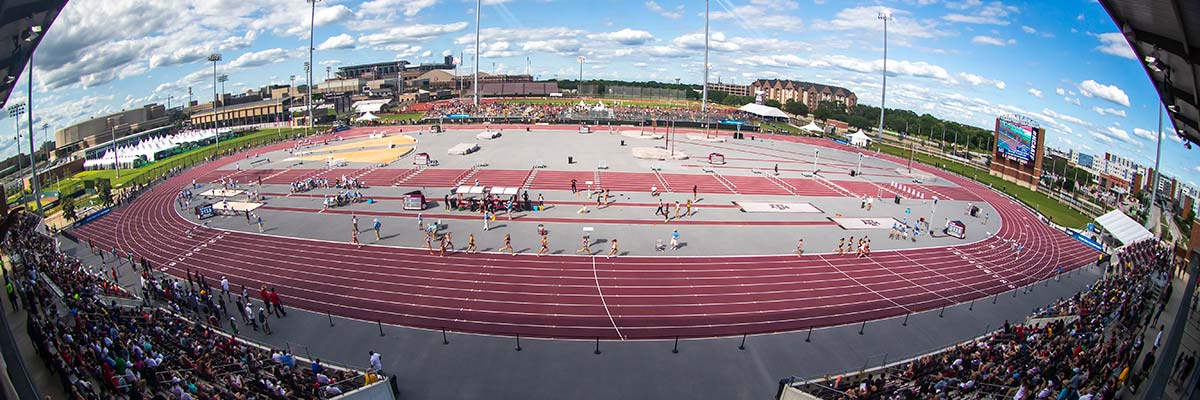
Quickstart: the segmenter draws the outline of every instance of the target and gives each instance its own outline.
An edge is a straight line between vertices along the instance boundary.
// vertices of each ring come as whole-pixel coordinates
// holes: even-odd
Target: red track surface
[[[994,237],[963,246],[875,252],[869,259],[826,255],[730,257],[622,257],[615,259],[569,256],[538,258],[488,254],[435,257],[422,250],[367,246],[358,249],[348,244],[198,228],[175,211],[173,197],[186,184],[229,173],[215,168],[235,161],[230,157],[189,171],[158,186],[124,208],[76,230],[79,236],[103,246],[128,250],[181,277],[186,267],[211,277],[228,276],[233,284],[255,288],[264,283],[279,289],[288,305],[357,318],[425,328],[492,334],[569,338],[628,339],[719,336],[794,330],[890,317],[984,297],[1050,277],[1060,265],[1065,272],[1090,263],[1098,253],[1040,222],[1019,205],[972,182],[937,171],[928,171],[964,187],[956,195],[972,194],[995,207],[1004,225]],[[539,171],[532,188],[567,190],[569,179],[594,180],[592,172]],[[710,176],[671,176],[666,177],[676,192],[690,191],[692,181],[704,191],[728,192]],[[830,142],[788,137],[781,139],[834,147]],[[639,177],[630,190],[648,190],[650,181]],[[756,191],[783,188],[764,180],[770,186],[747,183]],[[1014,255],[1010,241],[1020,242],[1024,250]],[[513,182],[518,178],[496,173],[495,179]],[[794,181],[796,187],[821,188]],[[380,180],[395,179],[378,172]],[[251,171],[238,178],[246,182]]]

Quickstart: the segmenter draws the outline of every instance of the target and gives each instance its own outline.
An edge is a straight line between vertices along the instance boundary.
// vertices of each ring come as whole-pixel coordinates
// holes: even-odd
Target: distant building
[[[721,91],[732,95],[752,97],[759,91],[763,92],[765,99],[786,103],[790,100],[807,105],[810,110],[815,110],[821,101],[831,101],[839,103],[848,109],[857,105],[857,96],[850,90],[840,87],[802,81],[766,79],[760,79],[749,85],[739,85],[716,83],[709,83],[709,91]]]
[[[213,110],[213,103],[197,106],[197,110],[190,116],[190,122],[194,127],[203,128],[212,128],[216,126],[224,127],[265,123],[282,122],[290,120],[288,109],[292,100],[291,96],[283,98],[260,100],[226,105]]]
[[[413,66],[407,61],[401,60],[339,67],[336,74],[339,79],[364,77],[365,78],[395,77],[404,72],[415,72],[417,76],[422,73],[434,70],[439,70],[454,69],[453,56],[445,56],[442,63],[434,63],[422,64]]]
[[[165,126],[171,123],[164,106],[157,104],[150,104],[142,107],[92,118],[61,129],[55,132],[55,139],[56,147],[53,153],[53,158],[65,157],[76,151],[96,146],[103,143],[148,130]]]

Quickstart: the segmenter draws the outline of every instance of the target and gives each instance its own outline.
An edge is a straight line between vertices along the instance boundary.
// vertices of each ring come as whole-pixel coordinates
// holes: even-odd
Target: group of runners
[[[854,254],[859,257],[864,257],[869,256],[871,251],[870,244],[870,238],[864,236],[856,240],[854,236],[850,236],[849,241],[845,238],[841,238],[835,252],[839,255]],[[797,251],[800,253],[802,252],[802,247],[799,247]],[[800,246],[803,246],[803,241],[801,239]]]
[[[683,217],[692,215],[692,209],[693,205],[692,198],[683,203],[677,200],[674,202],[674,214],[672,217],[671,205],[665,202],[660,198],[654,215],[660,215],[664,218],[664,222],[668,222],[674,219],[679,219]]]

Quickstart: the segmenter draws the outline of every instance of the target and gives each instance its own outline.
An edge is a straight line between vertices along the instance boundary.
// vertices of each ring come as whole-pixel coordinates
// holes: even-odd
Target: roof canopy
[[[1111,233],[1113,237],[1125,244],[1129,244],[1146,239],[1153,238],[1153,234],[1119,210],[1115,209],[1095,219],[1104,229]]]
[[[366,112],[361,116],[356,119],[358,121],[373,121],[379,119],[378,117],[370,112]]]
[[[810,121],[809,123],[801,128],[802,129],[812,132],[824,132],[824,130],[813,122],[814,121]]]
[[[1133,55],[1150,78],[1163,103],[1168,107],[1168,117],[1174,125],[1178,134],[1195,143],[1200,143],[1200,98],[1197,94],[1200,89],[1200,74],[1196,74],[1200,59],[1200,8],[1193,0],[1099,0],[1101,4],[1113,19],[1121,35],[1129,42]]]
[[[789,118],[789,116],[778,108],[752,103],[751,104],[747,104],[739,108],[739,110],[762,117],[779,118]]]

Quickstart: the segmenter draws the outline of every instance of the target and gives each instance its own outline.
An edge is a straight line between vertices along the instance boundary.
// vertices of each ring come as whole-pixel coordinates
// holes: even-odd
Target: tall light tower
[[[877,141],[882,141],[882,137],[884,130],[884,117],[886,106],[886,88],[887,66],[887,22],[892,18],[890,14],[887,10],[881,10],[878,14],[878,19],[883,20],[884,34],[884,39],[883,76],[883,80],[881,102],[880,110],[879,131],[877,134]]]
[[[311,76],[311,63],[306,61],[304,64],[304,69],[305,73],[308,78],[308,84],[306,102],[306,106],[309,120],[306,129],[306,135],[307,133],[307,127],[315,127],[315,123],[313,119],[313,113],[312,92],[313,90]]]
[[[221,74],[217,80],[221,87],[220,92],[223,97],[226,93],[225,88],[225,84],[228,80],[228,76],[225,74]],[[220,107],[221,113],[223,116],[225,105],[225,103],[222,98],[221,106]],[[219,138],[219,131],[218,136]]]
[[[704,115],[706,135],[708,126],[707,117],[707,94],[709,66],[709,1],[705,0],[705,10],[704,55],[702,97],[702,114]]]
[[[215,149],[219,154],[219,144],[220,136],[218,128],[218,124],[217,103],[218,99],[217,86],[217,63],[223,59],[220,53],[214,53],[209,55],[208,60],[213,63],[213,105],[212,109],[213,113],[214,131],[216,134],[216,145]]]
[[[308,50],[309,54],[309,59],[305,66],[305,70],[308,81],[308,88],[307,92],[308,106],[309,125],[315,128],[315,122],[313,118],[312,102],[313,80],[312,72],[313,60],[315,28],[315,7],[317,2],[322,0],[305,0],[311,4],[310,23],[310,42]]]
[[[478,108],[479,102],[479,94],[478,90],[479,84],[480,43],[480,28],[481,0],[477,0],[475,14],[475,44],[474,48],[475,52],[473,92],[473,105]]]
[[[577,60],[579,64],[579,77],[577,87],[577,96],[582,99],[582,80],[583,66],[586,61],[586,57],[582,56],[578,56]]]
[[[8,116],[14,120],[15,131],[15,139],[17,146],[17,152],[19,156],[21,154],[20,127],[20,118],[25,112],[25,103],[16,103],[8,105]],[[17,165],[17,171],[19,171],[23,168],[21,157],[16,157]]]

